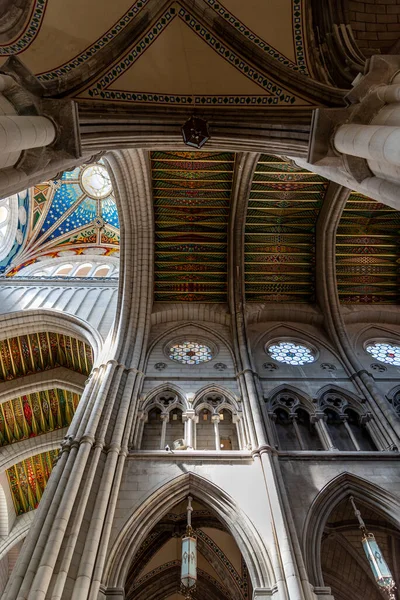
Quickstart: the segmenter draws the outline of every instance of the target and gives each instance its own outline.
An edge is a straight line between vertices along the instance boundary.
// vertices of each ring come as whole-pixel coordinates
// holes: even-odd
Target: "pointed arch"
[[[279,385],[271,390],[268,394],[268,400],[270,401],[274,399],[274,397],[283,392],[288,392],[292,393],[298,397],[302,404],[307,408],[312,411],[314,410],[312,398],[305,392],[294,386],[290,384],[285,383]]]
[[[230,354],[234,366],[236,367],[236,362],[233,349],[229,341],[223,337],[220,333],[201,323],[189,320],[183,323],[181,322],[159,335],[148,345],[145,362],[145,369],[147,369],[149,358],[155,346],[163,340],[169,337],[173,337],[179,335],[179,331],[188,327],[195,327],[206,332],[205,335],[218,340],[218,342],[227,348]]]
[[[204,386],[197,391],[194,397],[193,402],[193,406],[206,395],[214,393],[219,394],[226,397],[236,410],[240,410],[238,403],[238,398],[230,391],[221,385],[215,383],[211,383]]]
[[[261,588],[272,588],[275,580],[272,565],[266,548],[257,530],[247,516],[230,496],[210,481],[198,475],[191,473],[187,473],[177,477],[156,490],[141,502],[137,509],[128,520],[118,536],[109,554],[108,561],[105,567],[103,585],[107,588],[124,588],[130,564],[136,552],[146,537],[159,520],[174,506],[185,499],[189,493],[199,500],[213,511],[234,538],[246,563],[254,589]]]
[[[372,508],[390,521],[395,527],[400,528],[400,501],[388,491],[360,477],[347,472],[344,472],[328,482],[315,498],[307,514],[302,535],[305,562],[310,582],[315,586],[324,586],[321,564],[321,545],[323,531],[330,514],[340,502],[351,495],[363,502],[369,504]]]
[[[0,335],[1,340],[12,337],[45,331],[52,331],[70,336],[79,338],[83,341],[88,343],[92,347],[94,355],[94,363],[96,363],[101,353],[103,346],[103,342],[99,333],[88,323],[77,317],[51,309],[29,309],[27,310],[12,312],[1,315],[2,325],[2,329]]]
[[[175,393],[183,407],[188,408],[187,396],[186,395],[182,388],[175,384],[169,382],[165,382],[152,389],[152,390],[145,395],[142,401],[142,409],[145,410],[153,401],[158,395],[164,392],[170,392]]]
[[[273,339],[275,336],[274,331],[278,330],[282,328],[287,331],[291,332],[292,330],[294,339],[301,343],[303,337],[305,343],[309,342],[312,346],[319,347],[323,347],[335,357],[339,364],[343,365],[338,353],[327,341],[316,335],[310,332],[297,327],[291,323],[279,322],[268,329],[261,332],[259,334],[255,339],[252,344],[255,348],[260,345],[264,345],[269,339]],[[282,337],[286,337],[288,335],[283,332]]]

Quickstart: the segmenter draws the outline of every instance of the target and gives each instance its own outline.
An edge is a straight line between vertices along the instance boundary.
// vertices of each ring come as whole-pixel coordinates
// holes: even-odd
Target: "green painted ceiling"
[[[350,304],[357,303],[364,303],[397,304],[400,299],[399,289],[400,277],[400,212],[356,193],[352,193],[345,207],[337,232],[336,261],[336,271],[339,295],[341,302]]]
[[[227,233],[234,168],[234,153],[198,152],[151,152],[151,159],[155,224],[155,300],[171,302],[182,301],[227,302]]]
[[[280,157],[261,155],[253,179],[247,213],[245,232],[245,289],[247,302],[313,302],[315,298],[315,229],[318,216],[325,194],[327,183],[322,177],[297,168]]]

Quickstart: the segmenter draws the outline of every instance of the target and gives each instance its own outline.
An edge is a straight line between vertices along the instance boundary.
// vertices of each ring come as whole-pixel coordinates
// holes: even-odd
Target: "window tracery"
[[[169,359],[180,362],[186,365],[197,365],[205,362],[209,362],[213,358],[211,349],[207,346],[193,341],[185,341],[172,345],[169,349]]]
[[[400,366],[400,345],[395,343],[387,342],[375,342],[377,341],[368,343],[365,347],[366,352],[370,354],[377,360],[380,362],[388,364],[395,366]]]
[[[310,347],[296,342],[282,340],[271,343],[266,350],[271,358],[281,363],[282,363],[294,366],[300,366],[314,362],[316,359],[316,355]]]

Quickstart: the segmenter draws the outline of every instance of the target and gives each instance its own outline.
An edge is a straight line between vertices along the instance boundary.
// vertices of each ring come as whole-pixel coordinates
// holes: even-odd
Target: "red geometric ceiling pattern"
[[[399,235],[400,225],[400,212],[357,193],[353,192],[347,202],[340,221],[337,233],[336,250],[336,273],[339,297],[342,303],[364,303],[397,304],[400,299],[400,239]]]

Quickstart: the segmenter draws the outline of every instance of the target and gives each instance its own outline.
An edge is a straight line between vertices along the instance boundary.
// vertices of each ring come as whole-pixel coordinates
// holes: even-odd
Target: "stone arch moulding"
[[[302,539],[306,567],[311,584],[315,586],[323,587],[324,583],[321,565],[321,544],[323,531],[327,520],[331,512],[342,500],[351,495],[369,504],[375,510],[389,520],[395,527],[400,528],[400,502],[391,493],[368,481],[345,471],[326,484],[324,488],[318,493],[309,510],[304,525]]]
[[[233,393],[222,386],[214,383],[212,383],[204,386],[197,391],[192,401],[192,405],[195,406],[205,395],[214,393],[219,394],[226,397],[231,404],[231,406],[223,404],[220,408],[224,408],[228,407],[230,410],[233,406],[237,411],[241,409],[238,403],[238,399]]]
[[[49,330],[66,335],[76,337],[89,344],[92,348],[94,355],[94,366],[99,359],[103,346],[103,341],[99,333],[88,323],[77,317],[54,310],[50,309],[31,310],[14,312],[1,315],[2,327],[0,335],[0,340],[21,335],[40,332],[40,331]]]
[[[146,498],[142,502],[133,515],[129,519],[119,534],[109,554],[108,562],[105,567],[104,574],[103,587],[109,591],[124,588],[128,571],[133,557],[143,541],[160,519],[176,504],[186,499],[189,493],[198,499],[212,510],[226,526],[228,530],[234,538],[240,550],[248,568],[254,590],[261,589],[271,589],[275,582],[273,568],[266,548],[256,529],[250,520],[231,497],[208,480],[192,473],[186,473],[163,485]]]
[[[316,396],[317,404],[318,404],[323,395],[327,393],[336,393],[346,397],[350,400],[355,403],[356,407],[360,409],[362,404],[364,403],[364,399],[353,392],[349,390],[334,384],[327,384],[321,388],[318,392]]]
[[[293,336],[294,340],[300,343],[303,337],[305,344],[309,343],[311,347],[315,346],[318,351],[317,361],[320,356],[319,347],[322,347],[331,353],[342,367],[345,368],[336,350],[325,341],[309,332],[286,323],[281,322],[274,325],[268,329],[262,332],[260,332],[251,345],[255,349],[260,346],[261,346],[264,351],[264,346],[270,341],[274,340],[275,341],[280,337],[285,338],[290,337],[290,332],[293,332]],[[275,332],[282,329],[282,334],[277,333]]]
[[[231,343],[227,340],[218,332],[206,326],[202,323],[192,322],[194,321],[187,321],[189,322],[181,323],[171,328],[161,334],[154,339],[147,349],[145,364],[145,369],[146,371],[150,355],[157,344],[164,340],[167,341],[169,337],[174,338],[179,338],[179,331],[187,327],[195,327],[205,332],[204,334],[200,332],[199,333],[202,342],[205,341],[203,337],[207,338],[207,336],[211,336],[211,343],[213,337],[217,339],[219,343],[227,348],[231,356],[232,362],[235,368],[237,368],[235,357]]]
[[[400,344],[400,333],[386,327],[382,323],[373,324],[369,324],[357,331],[353,339],[353,344],[354,352],[361,350],[367,354],[365,350],[365,346],[367,341],[372,341],[373,340],[382,341],[383,339],[392,341],[396,343]],[[371,339],[369,340],[367,333],[370,330],[372,333],[373,331],[382,332],[382,334],[378,333],[374,334],[371,333]],[[369,355],[372,361],[373,357]]]
[[[153,403],[158,395],[169,392],[176,394],[179,403],[186,408],[188,408],[188,404],[187,397],[184,391],[177,385],[173,383],[165,382],[152,389],[151,391],[144,395],[141,405],[142,410],[147,410],[147,407]]]
[[[301,402],[302,406],[312,413],[315,409],[312,398],[305,392],[294,386],[290,384],[280,384],[269,392],[268,394],[264,394],[264,398],[269,401],[279,394],[287,392],[293,394],[298,397]]]

